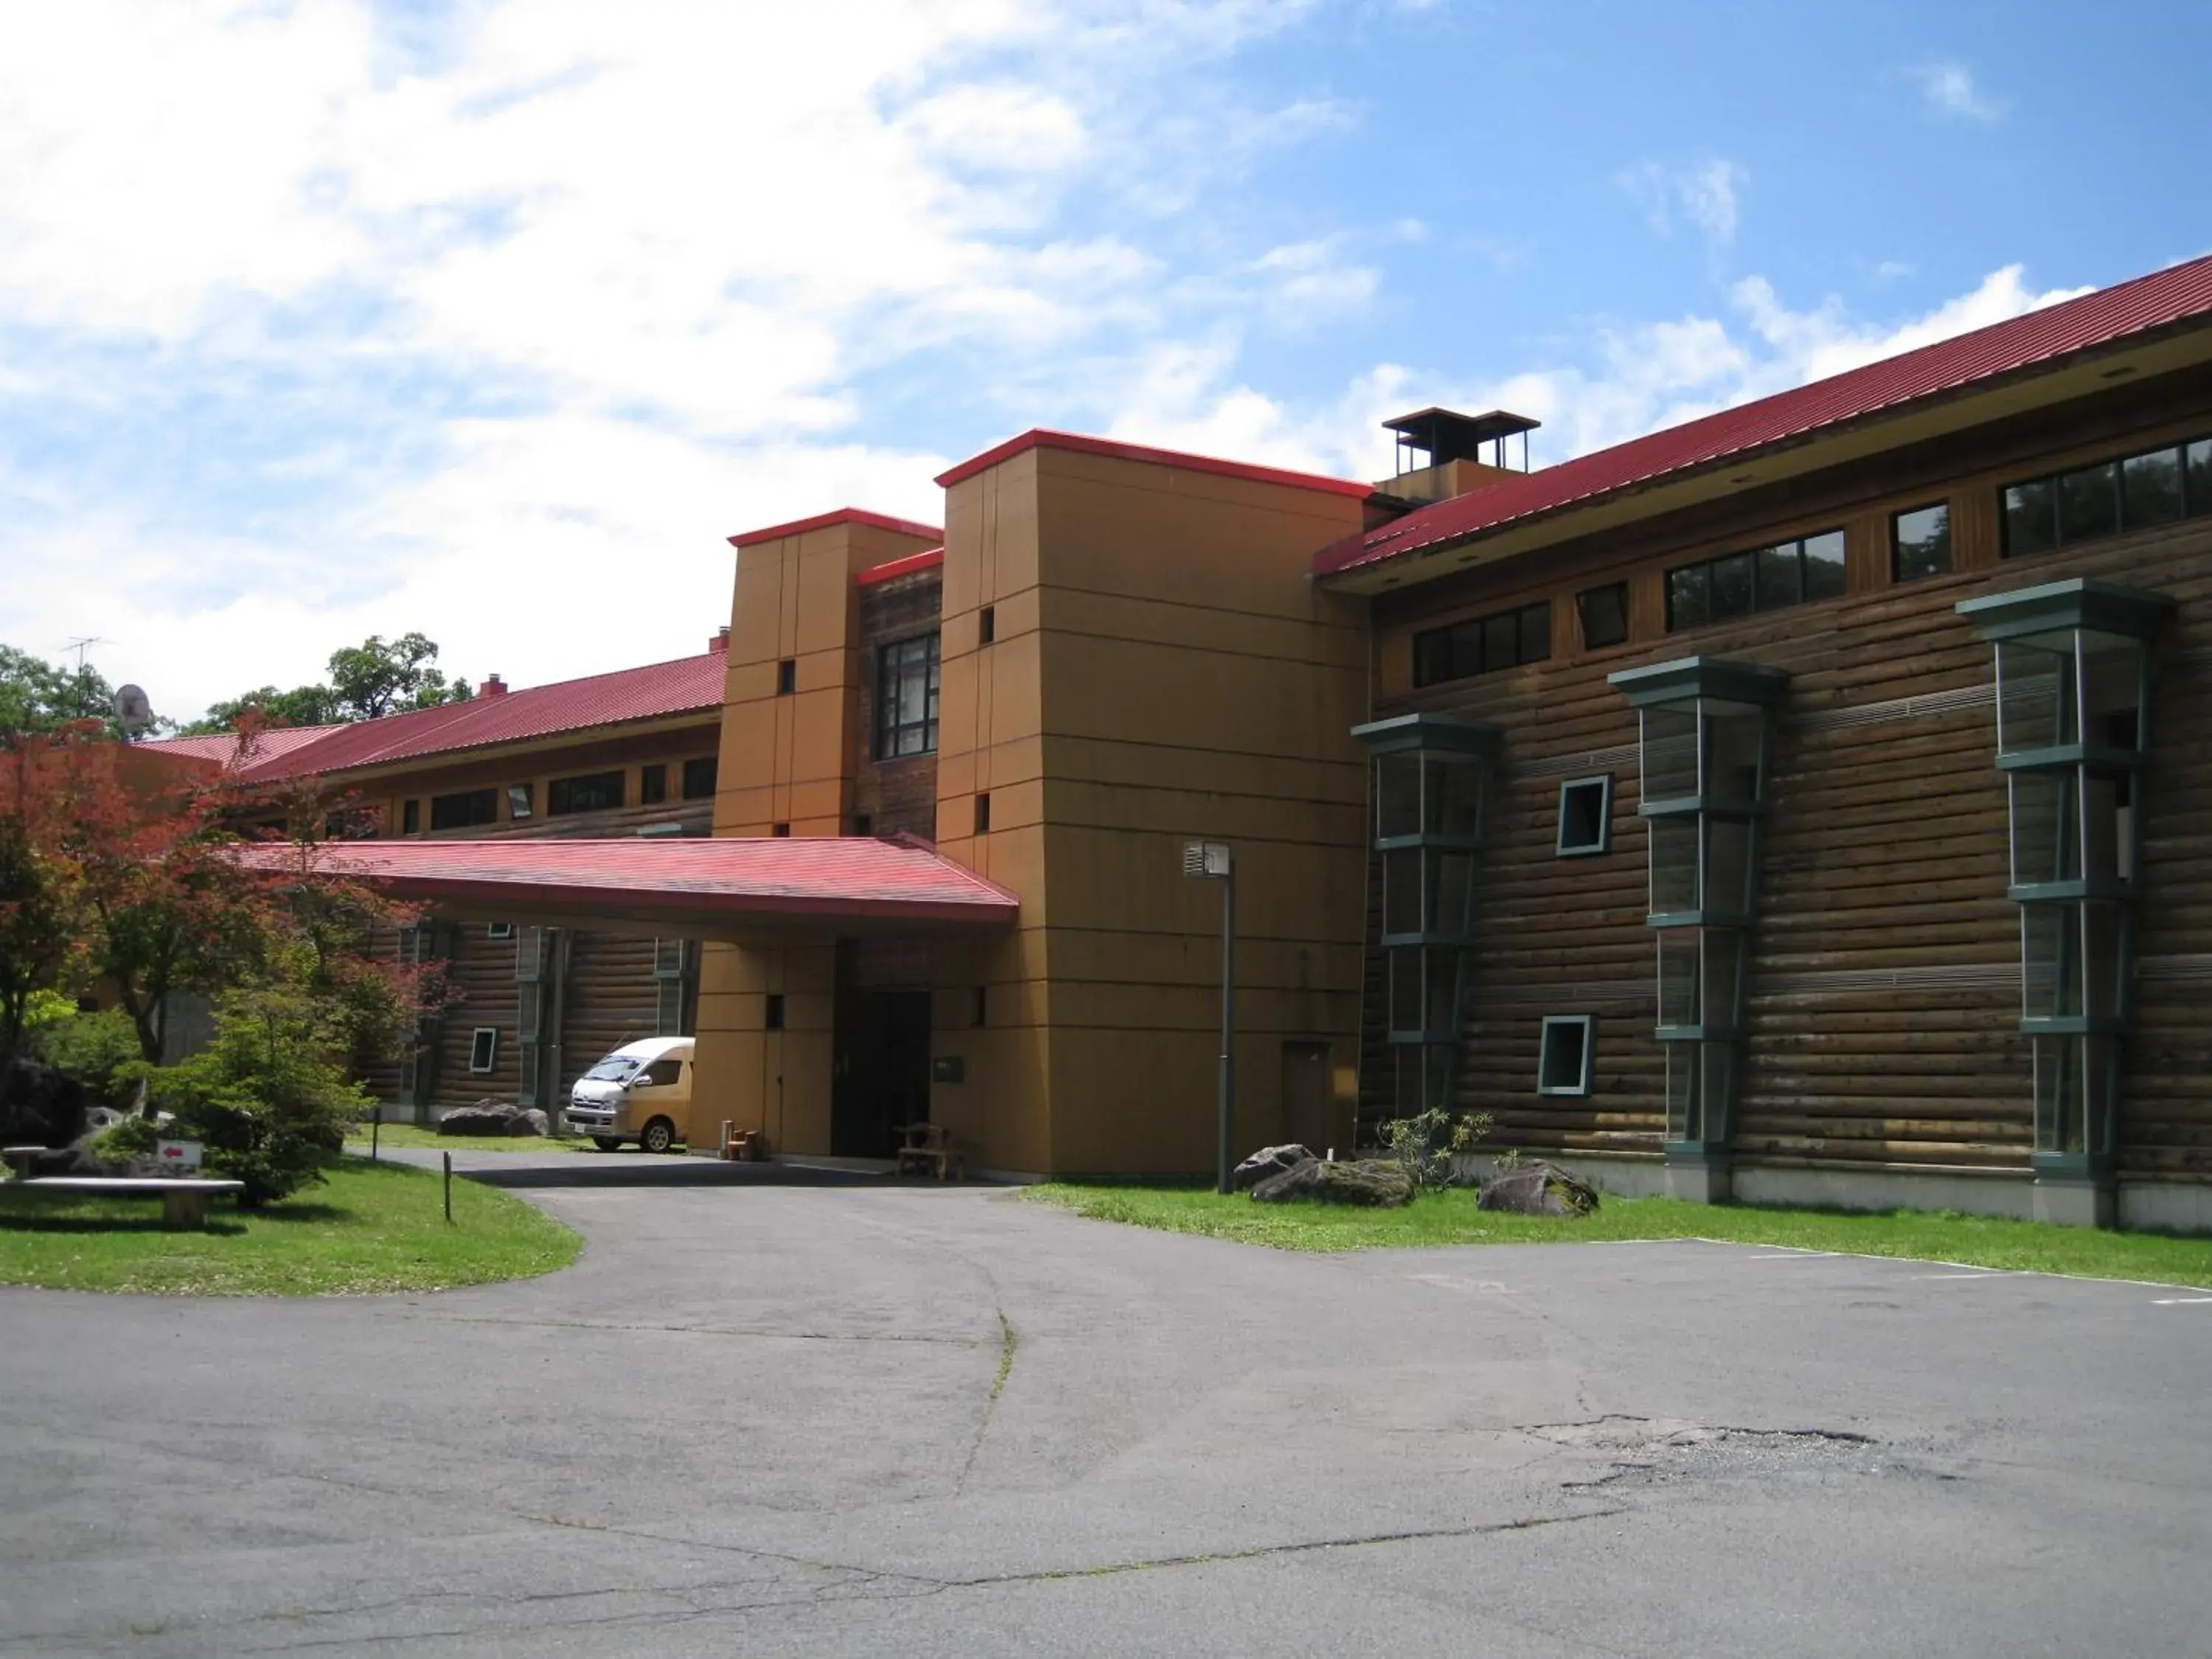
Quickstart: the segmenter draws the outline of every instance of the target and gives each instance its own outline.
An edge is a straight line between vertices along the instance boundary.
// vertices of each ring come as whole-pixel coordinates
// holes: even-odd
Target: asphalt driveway
[[[543,1280],[437,1295],[325,1302],[161,1300],[0,1291],[0,1654],[750,1655],[1325,1654],[2197,1654],[2212,1644],[2212,1298],[2175,1291],[1691,1243],[1301,1256],[1085,1221],[989,1190],[745,1182],[538,1186],[529,1192],[591,1240],[578,1267]]]

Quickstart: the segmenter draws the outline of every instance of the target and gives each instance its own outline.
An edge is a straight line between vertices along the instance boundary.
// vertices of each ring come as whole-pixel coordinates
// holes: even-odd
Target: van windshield
[[[640,1061],[631,1057],[616,1055],[605,1058],[592,1066],[585,1075],[587,1080],[621,1082],[628,1080],[639,1068]]]

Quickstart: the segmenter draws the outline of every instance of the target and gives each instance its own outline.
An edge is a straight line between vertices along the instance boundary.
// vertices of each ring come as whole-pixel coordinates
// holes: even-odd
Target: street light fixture
[[[1188,878],[1215,879],[1223,883],[1223,921],[1221,1032],[1218,1066],[1217,1192],[1226,1194],[1231,1189],[1231,1148],[1234,1088],[1233,1033],[1234,1028],[1235,878],[1232,851],[1226,842],[1193,840],[1183,844],[1183,874]]]

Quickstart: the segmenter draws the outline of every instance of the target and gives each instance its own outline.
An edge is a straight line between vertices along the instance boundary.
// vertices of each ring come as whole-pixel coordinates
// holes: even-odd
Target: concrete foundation
[[[2033,1188],[2033,1219],[2058,1225],[2111,1227],[2117,1215],[2116,1191],[2112,1183],[2037,1177]]]
[[[2025,1171],[1763,1167],[1739,1166],[1735,1181],[1735,1198],[1743,1203],[1871,1211],[1895,1209],[1954,1210],[1967,1213],[2033,1219],[2035,1185]]]
[[[2124,1229],[2180,1232],[2212,1232],[2212,1185],[2161,1182],[2123,1182],[2119,1186],[2117,1195],[2118,1224]]]

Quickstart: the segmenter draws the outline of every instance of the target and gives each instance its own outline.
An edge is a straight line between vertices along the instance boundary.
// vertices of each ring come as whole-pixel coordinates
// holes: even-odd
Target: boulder
[[[517,1133],[513,1125],[522,1114],[522,1109],[508,1103],[486,1097],[469,1106],[451,1109],[441,1116],[437,1125],[440,1134],[477,1136],[504,1136]]]
[[[1407,1203],[1413,1194],[1411,1182],[1395,1161],[1380,1159],[1330,1163],[1310,1158],[1261,1180],[1251,1189],[1250,1197],[1262,1202],[1315,1201],[1389,1208]]]
[[[1231,1181],[1231,1190],[1243,1190],[1269,1176],[1289,1170],[1302,1163],[1316,1160],[1316,1154],[1302,1145],[1288,1144],[1265,1147],[1249,1156],[1232,1170]]]
[[[544,1138],[550,1134],[550,1123],[547,1113],[537,1109],[531,1109],[516,1114],[510,1122],[507,1133],[514,1136],[533,1135]]]
[[[1599,1194],[1592,1186],[1566,1170],[1540,1159],[1519,1165],[1482,1185],[1478,1198],[1479,1210],[1547,1216],[1584,1217],[1599,1207]]]

